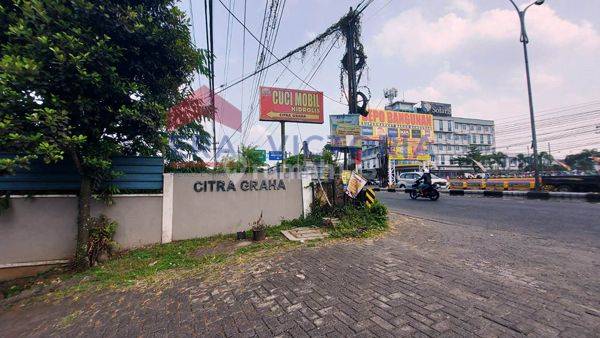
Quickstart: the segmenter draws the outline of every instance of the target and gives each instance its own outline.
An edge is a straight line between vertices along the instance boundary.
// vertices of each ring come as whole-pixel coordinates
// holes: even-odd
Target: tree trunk
[[[87,244],[89,235],[88,220],[90,217],[90,206],[92,194],[91,187],[91,179],[82,174],[80,190],[78,196],[78,207],[77,230],[77,239],[74,268],[81,271],[89,268],[90,264],[88,256]]]

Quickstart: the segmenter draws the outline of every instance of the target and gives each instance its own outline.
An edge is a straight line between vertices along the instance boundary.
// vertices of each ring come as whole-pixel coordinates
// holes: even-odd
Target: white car
[[[396,179],[398,188],[411,188],[417,179],[418,179],[424,174],[421,172],[405,172],[399,174]],[[444,189],[448,187],[448,181],[433,174],[431,174],[432,180],[432,184]]]

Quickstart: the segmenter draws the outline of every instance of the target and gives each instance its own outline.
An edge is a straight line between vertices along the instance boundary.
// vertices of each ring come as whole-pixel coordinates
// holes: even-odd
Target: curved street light
[[[530,74],[528,57],[527,44],[529,41],[525,26],[525,12],[533,5],[542,5],[546,0],[537,0],[527,6],[522,10],[520,10],[513,0],[509,0],[512,4],[518,13],[520,22],[521,31],[520,40],[523,45],[525,63],[527,83],[528,94],[532,135],[532,144],[534,160],[535,184],[535,190],[539,191],[541,186],[539,168],[539,160],[537,144],[534,111],[533,107]]]

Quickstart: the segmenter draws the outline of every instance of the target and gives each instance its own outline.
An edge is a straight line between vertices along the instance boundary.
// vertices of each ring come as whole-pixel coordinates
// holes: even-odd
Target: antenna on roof
[[[398,94],[398,90],[395,88],[390,88],[388,89],[384,89],[384,96],[387,100],[388,99],[390,106],[393,102],[393,101]]]

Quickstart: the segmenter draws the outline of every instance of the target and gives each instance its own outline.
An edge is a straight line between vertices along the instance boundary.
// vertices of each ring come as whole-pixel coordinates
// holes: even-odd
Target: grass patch
[[[78,310],[64,317],[58,322],[57,326],[60,328],[66,328],[72,325],[73,325],[74,321],[84,312],[82,310]]]
[[[371,207],[355,206],[346,206],[334,211],[334,215],[339,218],[340,222],[329,231],[332,238],[365,238],[375,236],[388,229],[387,208],[377,200]]]

